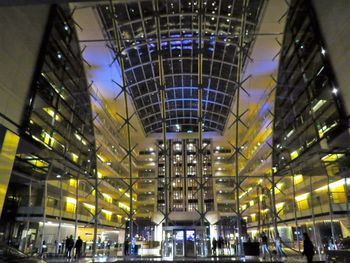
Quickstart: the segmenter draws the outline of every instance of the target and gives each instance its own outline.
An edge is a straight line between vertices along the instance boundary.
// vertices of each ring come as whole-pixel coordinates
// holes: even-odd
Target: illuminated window
[[[77,186],[77,180],[76,180],[72,178],[69,180],[69,185],[75,187]]]
[[[306,193],[295,197],[295,199],[297,203],[298,209],[300,210],[304,210],[309,208],[308,197],[309,197],[309,193]]]
[[[66,210],[67,212],[74,213],[76,208],[76,200],[75,198],[67,197],[66,198]]]
[[[294,177],[294,184],[296,185],[301,183],[302,181],[303,183],[303,175],[301,174],[296,174]]]

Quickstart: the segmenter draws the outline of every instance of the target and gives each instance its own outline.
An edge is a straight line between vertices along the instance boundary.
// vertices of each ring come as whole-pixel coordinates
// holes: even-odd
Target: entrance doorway
[[[168,226],[163,228],[162,254],[163,258],[169,259],[185,257],[204,257],[208,255],[208,247],[210,247],[210,242],[207,237],[206,232],[206,228],[197,226]]]
[[[196,256],[195,249],[196,231],[192,229],[193,230],[176,230],[175,228],[174,233],[174,245],[175,251],[174,256],[177,257],[192,257]]]

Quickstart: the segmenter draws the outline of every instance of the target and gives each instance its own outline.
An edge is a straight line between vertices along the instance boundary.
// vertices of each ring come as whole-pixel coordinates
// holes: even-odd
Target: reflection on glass
[[[184,231],[182,230],[180,231],[175,231],[175,255],[176,257],[180,257],[184,256]]]

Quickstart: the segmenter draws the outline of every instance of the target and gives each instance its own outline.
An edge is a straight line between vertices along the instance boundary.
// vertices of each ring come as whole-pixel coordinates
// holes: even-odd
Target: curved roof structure
[[[254,36],[264,0],[251,0],[247,2],[244,48],[240,51],[238,47],[239,43],[241,20],[243,9],[243,0],[207,0],[203,2],[204,8],[203,13],[204,27],[202,31],[203,51],[198,50],[199,35],[198,25],[199,7],[198,0],[176,0],[160,1],[159,6],[160,28],[160,36],[157,36],[155,2],[147,0],[128,3],[116,3],[114,9],[118,33],[122,37],[123,56],[125,56],[125,70],[129,93],[133,100],[138,115],[141,121],[146,134],[161,132],[162,126],[159,92],[159,75],[157,41],[161,40],[165,82],[166,110],[167,131],[182,132],[195,132],[198,128],[198,98],[197,94],[198,86],[198,53],[203,52],[203,113],[204,131],[215,131],[222,133],[226,124],[237,86],[237,61],[238,53],[243,52],[245,61],[254,40]],[[98,12],[102,21],[107,38],[113,43],[114,37],[112,17],[109,5],[98,5]]]

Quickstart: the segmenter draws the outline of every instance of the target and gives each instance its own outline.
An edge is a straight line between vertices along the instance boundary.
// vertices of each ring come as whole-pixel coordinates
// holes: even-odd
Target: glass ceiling
[[[171,0],[159,2],[161,41],[165,79],[166,112],[167,132],[195,132],[198,128],[198,99],[197,95],[198,79],[198,19],[199,7],[198,0],[189,1]],[[243,4],[243,0],[218,0],[214,1],[206,0],[204,4],[203,55],[203,113],[204,131],[215,131],[222,133],[225,127],[237,85],[237,57]],[[159,91],[159,81],[155,6],[154,1],[143,0],[115,4],[115,17],[119,33],[122,39],[123,53],[125,60],[125,69],[129,91],[146,134],[161,132],[162,128]],[[253,41],[257,24],[264,0],[248,0],[246,28],[243,52],[245,61]],[[106,5],[98,5],[98,11],[107,37],[111,44],[115,43],[110,7]]]

